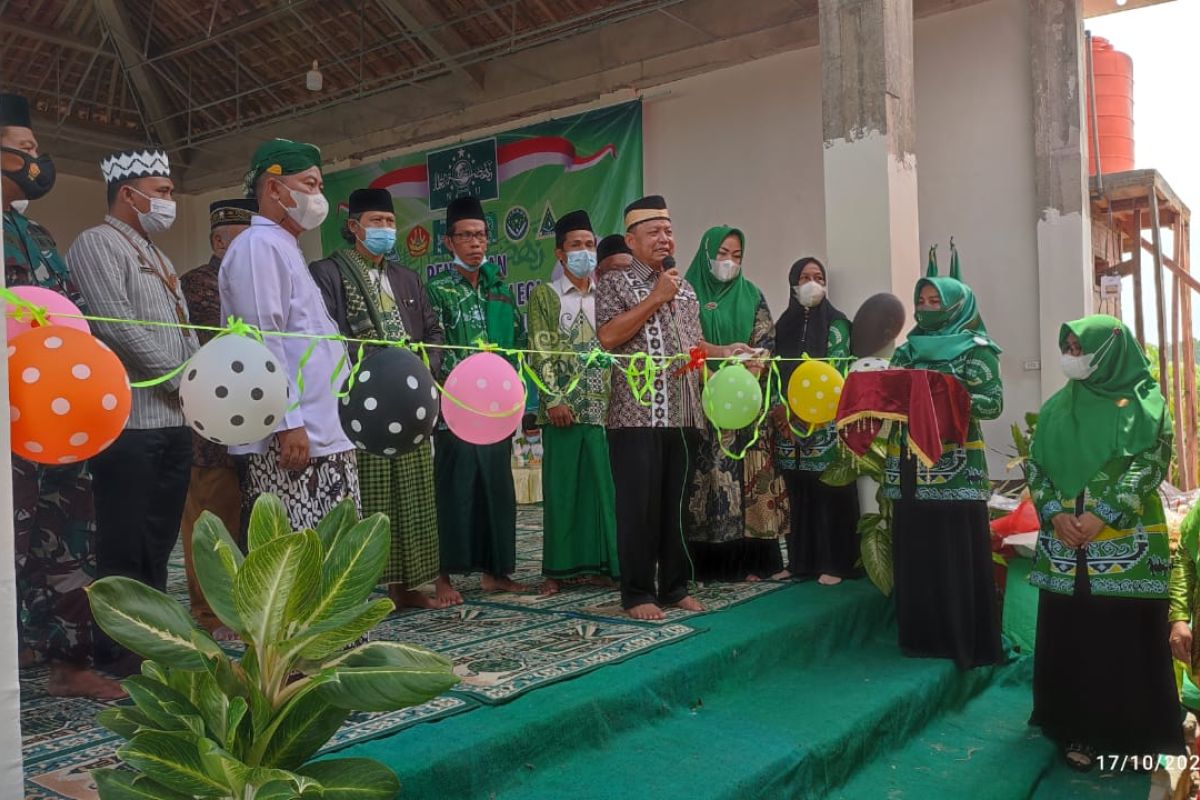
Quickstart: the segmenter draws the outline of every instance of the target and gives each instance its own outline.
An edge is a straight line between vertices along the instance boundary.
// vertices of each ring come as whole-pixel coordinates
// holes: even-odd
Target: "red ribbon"
[[[699,370],[705,366],[706,360],[706,352],[702,347],[696,346],[690,349],[689,353],[690,359],[688,363],[680,367],[674,372],[674,376],[681,376],[689,372]]]

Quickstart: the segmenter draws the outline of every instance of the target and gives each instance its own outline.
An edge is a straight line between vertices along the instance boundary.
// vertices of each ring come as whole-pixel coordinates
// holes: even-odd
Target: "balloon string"
[[[54,320],[75,319],[93,323],[139,326],[213,333],[215,338],[232,335],[243,336],[263,343],[266,336],[309,341],[300,359],[296,374],[297,399],[289,406],[289,412],[298,407],[306,387],[304,370],[320,342],[331,342],[357,346],[358,356],[351,365],[347,385],[338,390],[338,379],[345,368],[347,356],[343,353],[330,377],[331,387],[336,397],[344,397],[353,384],[365,347],[398,347],[416,352],[430,370],[429,350],[468,352],[495,352],[518,364],[518,371],[530,375],[539,391],[547,388],[526,362],[526,357],[534,355],[578,358],[582,355],[576,350],[546,350],[507,348],[479,339],[471,345],[457,345],[400,340],[348,337],[338,334],[320,334],[263,330],[231,316],[224,327],[165,321],[117,318],[91,314],[50,312],[47,308],[25,299],[6,288],[0,287],[0,297],[8,306],[5,315],[21,323],[32,322],[40,326],[52,324]],[[587,368],[598,364],[620,369],[637,403],[646,407],[651,406],[655,382],[676,362],[689,362],[692,357],[684,353],[661,357],[658,362],[650,353],[617,354],[594,350],[586,358],[584,370],[576,375],[563,393],[567,396],[576,389]],[[152,388],[168,382],[183,372],[190,363],[189,359],[163,375],[129,384],[134,388]],[[780,363],[814,360],[828,362],[852,361],[853,357],[827,357],[813,360],[805,354],[799,358],[774,356],[761,358],[775,371]],[[706,359],[721,365],[742,360],[735,356]],[[459,406],[484,416],[492,416],[487,412],[480,412],[448,395]],[[498,412],[495,416],[507,416],[510,412]]]

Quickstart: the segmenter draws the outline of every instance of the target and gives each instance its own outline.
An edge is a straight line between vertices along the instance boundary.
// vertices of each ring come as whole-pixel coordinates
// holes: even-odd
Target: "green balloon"
[[[702,395],[702,404],[706,415],[715,427],[725,430],[735,430],[747,427],[756,421],[762,411],[763,393],[757,378],[743,364],[730,362],[721,368],[707,380]]]

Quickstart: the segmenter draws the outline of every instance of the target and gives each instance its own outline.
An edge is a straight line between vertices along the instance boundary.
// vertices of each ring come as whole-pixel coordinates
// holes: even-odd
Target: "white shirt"
[[[339,334],[294,236],[268,219],[255,215],[248,230],[236,237],[226,252],[218,275],[223,319],[232,315],[261,330],[322,335]],[[341,428],[334,392],[349,374],[343,365],[335,385],[330,381],[336,368],[347,352],[341,341],[318,341],[303,371],[305,391],[299,394],[295,381],[300,361],[313,340],[301,337],[267,336],[263,340],[287,372],[292,402],[299,396],[299,406],[288,411],[276,431],[303,427],[308,434],[311,458],[354,449]],[[270,441],[264,439],[251,445],[229,448],[232,454],[265,454]]]
[[[570,330],[579,314],[585,314],[591,329],[596,330],[595,313],[595,287],[594,276],[588,276],[588,292],[582,293],[565,274],[550,283],[560,300],[560,328],[565,331]]]

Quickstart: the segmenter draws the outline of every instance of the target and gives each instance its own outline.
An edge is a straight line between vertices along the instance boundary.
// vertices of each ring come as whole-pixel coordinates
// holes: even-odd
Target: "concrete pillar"
[[[864,299],[877,292],[890,291],[911,307],[912,291],[923,266],[919,236],[913,62],[913,0],[819,0],[827,257],[833,277],[832,296],[838,306],[852,316]]]
[[[1041,391],[1044,399],[1066,383],[1059,364],[1058,333],[1061,323],[1093,313],[1094,304],[1089,191],[1087,179],[1086,126],[1086,54],[1084,49],[1082,0],[1028,0],[1034,104],[1035,186],[1039,216],[1037,220],[1041,378]]]

